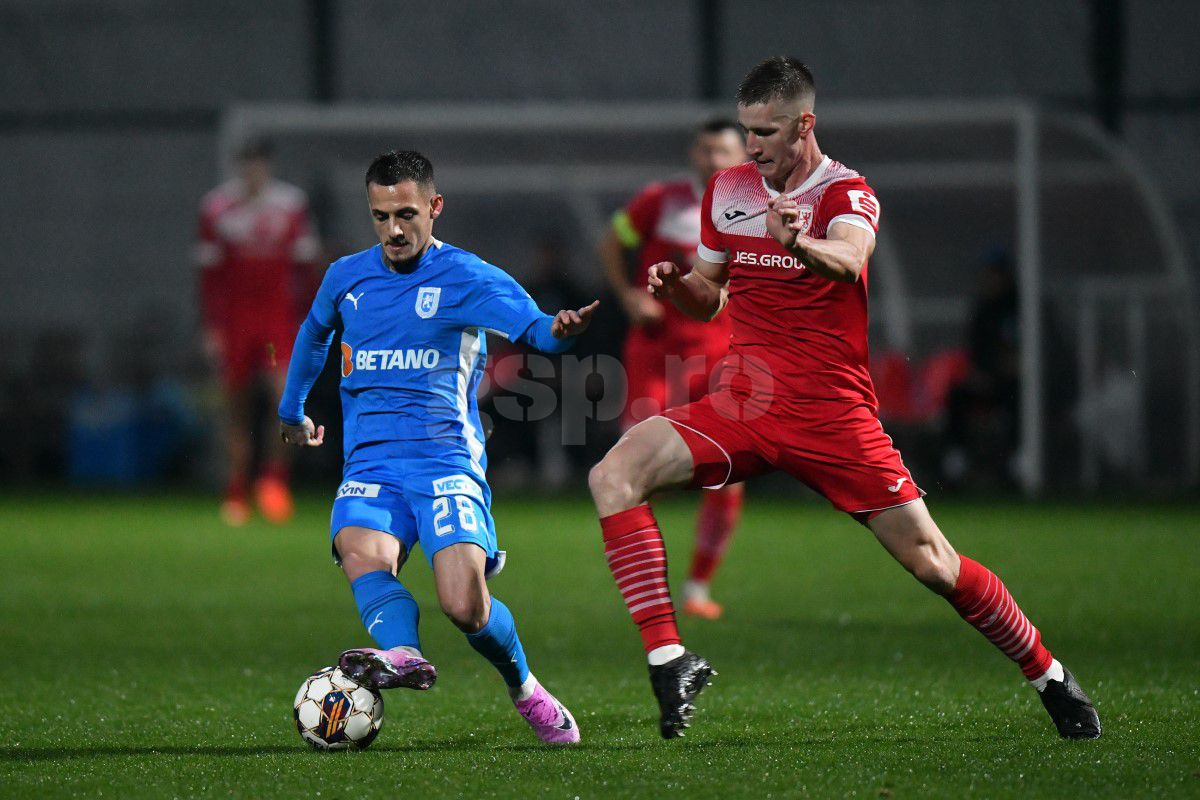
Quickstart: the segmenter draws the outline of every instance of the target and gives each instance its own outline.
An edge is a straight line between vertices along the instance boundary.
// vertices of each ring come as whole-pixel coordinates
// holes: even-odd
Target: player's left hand
[[[551,334],[556,338],[560,339],[581,334],[586,330],[589,325],[592,316],[599,304],[599,300],[595,300],[591,304],[577,310],[560,310],[551,324]]]
[[[766,217],[766,226],[768,231],[782,246],[790,251],[794,250],[802,236],[799,207],[795,199],[783,195],[779,195],[768,200],[768,211]]]
[[[280,421],[280,432],[282,440],[288,444],[299,446],[319,446],[323,443],[325,430],[325,426],[315,426],[311,418],[305,416],[301,424],[292,425]]]

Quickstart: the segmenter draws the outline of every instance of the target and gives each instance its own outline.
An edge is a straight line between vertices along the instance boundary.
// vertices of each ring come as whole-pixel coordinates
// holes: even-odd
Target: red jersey
[[[634,285],[644,287],[647,283],[649,267],[663,261],[673,262],[685,273],[690,270],[693,256],[700,241],[702,193],[699,186],[690,179],[649,184],[614,218],[614,229],[624,247],[639,250],[636,272],[632,277]],[[643,338],[656,343],[664,352],[683,352],[705,342],[727,341],[729,333],[729,323],[722,318],[706,323],[687,317],[671,303],[659,301],[664,310],[663,322],[642,328]]]
[[[271,180],[257,196],[248,199],[241,181],[234,179],[213,190],[203,199],[199,221],[197,259],[202,269],[202,314],[207,325],[221,325],[237,318],[240,327],[251,321],[286,311],[288,319],[296,317],[299,265],[316,261],[318,253],[305,195],[299,188],[277,180]]]
[[[700,257],[712,263],[729,263],[729,301],[723,313],[732,323],[730,358],[737,356],[756,386],[771,388],[773,400],[785,402],[829,399],[865,402],[875,409],[876,401],[868,370],[867,311],[867,266],[854,284],[831,281],[813,272],[772,237],[766,227],[766,202],[778,194],[765,183],[752,161],[714,175],[703,198]],[[798,202],[805,235],[822,240],[835,222],[851,224],[876,233],[880,208],[872,189],[859,174],[826,156],[803,185],[787,194]],[[736,370],[723,370],[722,389],[736,378]],[[760,373],[764,365],[770,376]]]

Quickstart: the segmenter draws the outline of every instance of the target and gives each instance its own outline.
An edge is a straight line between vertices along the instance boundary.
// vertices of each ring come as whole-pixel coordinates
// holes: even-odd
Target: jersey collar
[[[799,187],[785,194],[792,196],[800,194],[815,186],[824,176],[832,161],[830,156],[824,155],[821,161],[810,175]],[[763,177],[762,180],[763,186],[770,198],[774,198],[782,194],[773,189]]]

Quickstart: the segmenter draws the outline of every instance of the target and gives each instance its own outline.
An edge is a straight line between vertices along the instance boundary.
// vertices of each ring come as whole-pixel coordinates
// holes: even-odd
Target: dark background
[[[1044,114],[1074,114],[1095,122],[1130,152],[1183,237],[1191,278],[1200,247],[1200,60],[1195,56],[1200,4],[1188,2],[767,2],[722,0],[585,3],[468,1],[425,5],[359,0],[172,3],[125,1],[5,0],[0,5],[0,324],[7,355],[0,364],[0,424],[9,440],[0,459],[0,481],[105,481],[105,471],[78,466],[81,430],[114,416],[113,406],[152,397],[162,430],[154,435],[141,417],[124,439],[163,437],[137,446],[155,453],[152,466],[127,480],[219,483],[219,464],[206,435],[215,408],[197,344],[196,279],[191,255],[198,201],[222,177],[219,144],[222,120],[233,105],[278,102],[384,106],[501,104],[512,115],[528,104],[597,108],[691,102],[733,111],[732,94],[741,75],[760,58],[783,52],[809,62],[819,82],[818,113],[830,109],[1014,98],[1030,101]],[[1196,311],[1194,294],[1181,290],[1161,321],[1151,301],[1144,341],[1159,377],[1138,397],[1140,419],[1149,418],[1141,461],[1115,460],[1093,484],[1080,478],[1082,392],[1072,379],[1048,385],[1049,417],[1071,431],[1061,460],[1050,460],[1049,487],[1068,492],[1112,484],[1126,491],[1195,491],[1179,428],[1194,397],[1183,391],[1181,316]],[[1072,211],[1044,221],[1047,297],[1083,263],[1127,281],[1161,278],[1165,257],[1125,180],[1087,192],[1046,190],[1046,204]],[[896,190],[890,224],[907,253],[905,281],[939,285],[938,299],[958,293],[961,303],[934,337],[942,345],[965,344],[977,266],[1015,241],[942,212],[965,205],[941,196],[922,204]],[[341,221],[359,186],[297,165],[283,141],[278,173],[309,190],[330,257],[371,243]],[[564,276],[586,294],[601,286],[592,243],[577,231],[554,230]],[[526,280],[548,232],[531,224],[518,241],[469,241]],[[1078,320],[1071,302],[1061,300],[1044,335],[1050,363],[1058,352],[1064,374],[1076,372]],[[924,419],[907,440],[931,475],[943,469],[945,418]],[[846,128],[823,147],[853,167],[877,157]],[[863,142],[885,141],[895,158],[907,136],[948,136],[882,128]],[[560,143],[550,134],[522,141],[539,159],[552,159]],[[663,163],[684,151],[685,129],[661,145]],[[459,217],[452,230],[478,230],[484,210]],[[327,483],[337,454],[307,475]],[[612,328],[588,346],[614,351]],[[917,337],[912,355],[926,358],[935,348]],[[1100,324],[1124,330],[1119,307]],[[605,215],[628,193],[614,190],[605,199]],[[1061,146],[1071,156],[1083,145],[1067,136]],[[970,219],[995,219],[987,202]],[[357,150],[338,169],[359,169]]]

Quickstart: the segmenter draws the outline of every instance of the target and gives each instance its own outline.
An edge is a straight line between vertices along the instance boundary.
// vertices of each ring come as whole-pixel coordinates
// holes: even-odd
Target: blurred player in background
[[[726,313],[732,322],[730,353],[718,368],[718,386],[701,400],[676,408],[630,429],[588,476],[599,515],[608,563],[647,651],[652,687],[660,706],[660,733],[666,738],[681,736],[694,709],[693,701],[713,673],[708,661],[682,647],[668,585],[665,545],[647,500],[660,489],[683,486],[714,487],[781,469],[810,487],[871,530],[882,546],[921,583],[946,599],[958,614],[1022,669],[1063,738],[1096,738],[1102,732],[1097,712],[1070,672],[1056,660],[997,575],[953,548],[928,513],[922,494],[878,421],[878,405],[868,370],[867,262],[874,249],[881,207],[864,177],[821,153],[815,137],[815,88],[810,71],[794,58],[771,58],[753,68],[737,92],[739,118],[753,162],[720,172],[710,181],[704,197],[699,258],[686,276],[670,261],[649,268],[649,289],[699,320]]]
[[[693,176],[647,186],[614,216],[611,228],[601,245],[600,254],[607,279],[631,322],[622,355],[628,382],[628,399],[622,422],[626,429],[667,409],[697,400],[708,392],[711,371],[728,350],[730,328],[727,315],[706,324],[682,313],[672,304],[652,296],[645,290],[649,267],[667,260],[689,269],[700,241],[700,208],[705,186],[714,173],[747,161],[743,138],[734,120],[713,119],[695,129],[689,153]],[[684,613],[709,619],[719,618],[723,608],[710,597],[710,583],[737,525],[743,498],[743,485],[739,483],[704,491],[697,520],[695,545],[688,579],[684,586]]]
[[[279,414],[283,441],[297,445],[321,445],[325,431],[304,414],[305,398],[323,367],[335,330],[341,330],[344,476],[333,505],[329,530],[335,555],[348,579],[365,629],[380,647],[343,652],[339,665],[352,679],[379,688],[430,689],[437,670],[421,653],[418,632],[418,605],[396,575],[418,543],[432,566],[440,607],[473,647],[497,669],[516,708],[543,742],[578,743],[580,735],[572,715],[531,675],[511,610],[489,592],[486,581],[503,569],[505,554],[498,546],[486,473],[487,458],[476,396],[486,360],[486,330],[545,352],[563,353],[586,328],[598,303],[548,317],[511,276],[468,252],[433,238],[432,229],[444,206],[435,187],[432,164],[418,152],[406,151],[381,154],[368,168],[365,184],[379,245],[336,261],[328,270],[297,339]]]
[[[291,345],[301,314],[301,293],[309,290],[319,250],[303,191],[272,177],[272,144],[262,140],[249,143],[239,152],[238,175],[210,192],[203,200],[199,222],[198,260],[201,272],[201,311],[205,351],[221,374],[225,412],[223,418],[228,465],[228,482],[220,514],[232,526],[247,523],[251,512],[249,497],[255,424],[256,394],[264,382],[271,395],[264,408],[267,431],[271,430],[270,414],[282,391]],[[262,515],[274,524],[286,521],[293,514],[285,449],[276,436],[266,436],[254,495]]]

